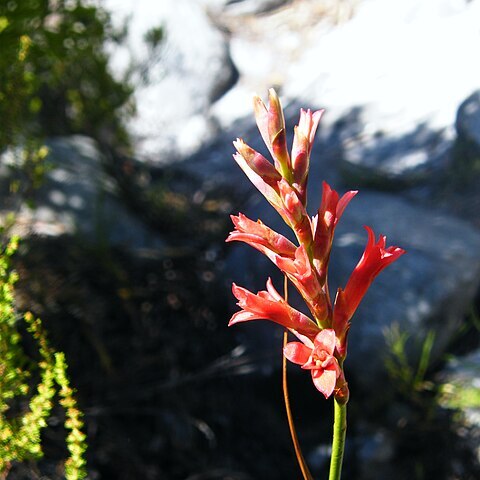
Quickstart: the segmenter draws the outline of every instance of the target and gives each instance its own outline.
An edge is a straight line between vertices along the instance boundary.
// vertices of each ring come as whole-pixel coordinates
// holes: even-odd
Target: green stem
[[[334,397],[334,422],[333,433],[332,450],[330,467],[329,480],[340,480],[341,474],[344,450],[347,424],[346,415],[347,408],[346,407],[346,403],[341,403]]]

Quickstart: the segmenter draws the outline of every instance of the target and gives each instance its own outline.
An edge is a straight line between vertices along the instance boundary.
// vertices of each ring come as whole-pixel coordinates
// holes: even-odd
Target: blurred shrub
[[[123,118],[134,111],[130,101],[132,91],[129,86],[114,79],[107,69],[106,43],[120,40],[123,33],[115,32],[111,25],[109,15],[101,8],[80,0],[1,0],[0,5],[0,42],[2,54],[0,58],[0,117],[2,121],[0,132],[0,151],[8,145],[22,144],[33,136],[82,133],[110,143],[128,144],[128,137],[123,126]]]

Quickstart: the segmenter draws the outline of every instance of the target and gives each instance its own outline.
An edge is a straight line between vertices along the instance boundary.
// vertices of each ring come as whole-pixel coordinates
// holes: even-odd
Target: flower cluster
[[[321,204],[316,215],[310,218],[306,210],[307,196],[306,192],[310,158],[314,138],[323,110],[314,112],[301,110],[299,122],[295,129],[291,156],[287,149],[283,111],[275,91],[271,88],[267,107],[259,97],[254,98],[255,117],[262,137],[273,159],[273,164],[239,138],[234,143],[237,152],[233,157],[247,176],[293,231],[298,242],[298,246],[258,220],[254,221],[241,214],[231,217],[235,227],[226,241],[242,241],[262,252],[275,264],[294,285],[307,305],[313,319],[290,306],[274,287],[270,278],[267,282],[267,289],[256,294],[234,284],[232,289],[241,310],[232,316],[229,325],[257,319],[266,319],[282,325],[294,334],[301,342],[289,342],[284,349],[284,357],[310,371],[315,387],[328,398],[333,393],[338,400],[348,401],[348,389],[343,372],[343,364],[347,351],[347,336],[351,319],[374,278],[387,266],[406,252],[396,246],[386,247],[386,237],[381,235],[377,241],[371,228],[367,227],[368,239],[365,250],[344,289],[339,288],[333,306],[330,298],[327,282],[328,265],[335,228],[345,209],[358,191],[350,191],[341,196],[324,181]]]

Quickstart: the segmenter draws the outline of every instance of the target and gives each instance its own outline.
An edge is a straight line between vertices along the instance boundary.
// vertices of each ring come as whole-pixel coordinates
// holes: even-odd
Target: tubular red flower
[[[293,177],[297,191],[303,203],[306,203],[306,187],[308,176],[310,157],[316,131],[320,120],[325,110],[320,110],[312,113],[310,109],[307,110],[301,109],[299,123],[294,130],[294,137],[292,149],[292,165]]]
[[[260,291],[256,294],[234,284],[232,286],[232,291],[234,295],[238,300],[237,304],[242,310],[234,314],[230,320],[229,326],[242,322],[260,319],[270,320],[283,326],[303,336],[313,339],[319,333],[320,329],[312,320],[302,313],[290,306],[275,289],[269,277],[267,284],[267,291]]]
[[[364,252],[359,262],[352,273],[348,281],[344,290],[338,288],[333,315],[333,325],[338,337],[341,341],[342,345],[342,350],[346,348],[346,337],[349,326],[349,322],[369,287],[377,275],[385,268],[396,260],[405,253],[405,250],[395,246],[386,247],[386,236],[380,235],[376,243],[373,230],[369,227],[365,227],[368,233],[368,241]]]
[[[334,355],[336,344],[336,337],[333,329],[325,329],[317,334],[313,342],[305,338],[304,343],[296,342],[291,342],[286,345],[284,349],[284,354],[287,359],[294,363],[301,365],[303,369],[310,370],[315,387],[327,398],[332,394],[335,388],[337,381],[341,374],[341,369]]]
[[[314,218],[314,243],[313,252],[314,262],[318,272],[323,281],[326,279],[326,274],[335,228],[346,207],[351,200],[358,192],[356,191],[350,191],[346,193],[340,198],[337,192],[330,187],[326,182],[322,182],[322,199],[318,214]]]
[[[268,109],[259,96],[254,96],[254,109],[257,125],[264,141],[268,148],[274,160],[275,166],[280,173],[285,177],[289,177],[291,169],[290,159],[287,148],[285,126],[284,116],[280,101],[274,89],[269,89],[269,104]]]
[[[282,208],[282,202],[279,195],[278,181],[282,179],[281,175],[267,159],[250,147],[242,139],[238,139],[233,143],[238,152],[232,156],[234,159],[250,180],[254,185],[274,207],[278,210]]]
[[[226,240],[227,242],[234,241],[242,241],[250,245],[265,254],[274,262],[274,258],[273,254],[277,254],[287,258],[293,258],[297,247],[284,236],[276,232],[264,224],[258,219],[256,223],[241,213],[237,216],[231,215],[231,218],[235,226],[235,230],[230,233]]]

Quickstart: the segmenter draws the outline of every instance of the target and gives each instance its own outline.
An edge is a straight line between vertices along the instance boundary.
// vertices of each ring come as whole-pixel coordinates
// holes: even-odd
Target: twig
[[[298,439],[292,415],[288,391],[287,376],[287,358],[282,354],[282,380],[283,392],[287,416],[288,422],[296,457],[303,476],[304,480],[313,480],[313,478],[304,459]],[[284,293],[285,301],[288,301],[287,278],[285,276],[284,287]],[[288,332],[286,329],[283,338],[283,347],[284,349],[287,343]]]

